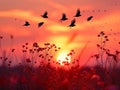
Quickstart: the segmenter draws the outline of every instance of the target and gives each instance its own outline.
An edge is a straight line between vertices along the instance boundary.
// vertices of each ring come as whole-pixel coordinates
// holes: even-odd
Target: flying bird
[[[92,20],[93,16],[89,16],[87,19],[87,21],[88,21]]]
[[[59,20],[64,21],[69,19],[67,18],[65,13],[63,13],[62,16],[63,17]]]
[[[42,15],[43,18],[48,18],[48,12],[47,11],[43,13],[45,14]]]
[[[77,11],[74,17],[78,17],[82,15],[81,14],[80,9],[77,9]]]
[[[27,21],[24,22],[26,23],[22,26],[29,26],[31,24]]]
[[[40,27],[45,23],[43,22],[39,22],[38,25],[38,27]]]
[[[76,20],[74,19],[73,19],[70,24],[69,27],[73,27],[76,26],[75,24]]]

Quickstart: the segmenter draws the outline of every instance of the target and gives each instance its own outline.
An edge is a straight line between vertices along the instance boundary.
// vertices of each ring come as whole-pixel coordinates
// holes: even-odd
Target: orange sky
[[[14,47],[18,47],[22,45],[23,43],[28,42],[32,42],[36,41],[40,44],[42,44],[46,42],[54,43],[62,48],[62,50],[66,50],[68,51],[74,48],[76,52],[79,53],[86,43],[89,41],[89,43],[85,51],[83,57],[85,54],[89,56],[91,54],[92,54],[96,53],[97,35],[100,31],[104,31],[108,34],[111,33],[117,33],[119,32],[120,12],[119,7],[120,9],[120,0],[65,0],[15,0],[0,0],[0,35],[5,37],[4,38],[3,42],[3,48],[10,47],[9,35],[13,35],[15,37],[14,40]],[[70,23],[78,8],[81,10],[82,17],[76,18],[76,26],[72,28],[67,27]],[[116,35],[112,34],[110,37],[110,41],[108,45],[109,48],[114,45],[118,46],[117,45],[119,38],[119,34]],[[62,13],[66,13],[68,20],[62,23],[59,21],[61,17]],[[48,15],[49,17],[48,19],[44,19],[40,16],[46,11],[48,11]],[[23,25],[25,21],[29,21],[32,25],[28,27],[23,27]],[[37,23],[41,21],[44,21],[45,23],[42,27],[38,28]],[[87,17],[93,15],[94,17],[92,21],[88,22],[86,20]],[[115,49],[118,47],[113,47],[111,48]]]

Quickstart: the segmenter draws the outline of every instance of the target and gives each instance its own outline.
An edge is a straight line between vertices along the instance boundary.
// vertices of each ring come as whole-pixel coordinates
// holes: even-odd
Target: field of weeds
[[[26,44],[22,45],[22,51],[21,49],[22,54],[20,60],[22,61],[16,64],[16,66],[11,66],[15,63],[13,63],[13,59],[19,60],[15,53],[16,53],[17,50],[15,48],[11,48],[8,55],[8,52],[2,49],[2,39],[5,37],[0,36],[0,50],[1,48],[0,55],[1,53],[0,59],[1,63],[0,70],[0,90],[120,90],[120,77],[119,79],[120,72],[119,63],[120,55],[120,51],[116,50],[112,53],[111,54],[110,50],[105,47],[106,44],[109,40],[107,35],[102,31],[98,34],[98,37],[99,41],[96,46],[98,48],[98,52],[94,55],[90,56],[90,60],[86,63],[94,61],[97,64],[93,66],[89,66],[85,65],[81,67],[79,63],[79,59],[75,59],[70,62],[71,63],[67,62],[68,57],[67,59],[66,57],[66,61],[62,62],[63,66],[62,67],[60,61],[55,61],[54,59],[55,53],[61,49],[61,48],[56,46],[55,44],[45,43],[43,47],[40,47],[38,43],[34,42],[30,48],[29,43],[24,43]],[[72,56],[75,52],[76,51],[72,50],[68,54],[68,56]],[[11,37],[12,41],[13,37]]]

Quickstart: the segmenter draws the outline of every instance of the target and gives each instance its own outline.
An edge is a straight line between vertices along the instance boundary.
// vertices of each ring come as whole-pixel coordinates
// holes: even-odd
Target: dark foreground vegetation
[[[66,62],[61,62],[65,65],[61,66],[59,61],[55,62],[54,58],[57,51],[60,50],[60,47],[57,47],[55,44],[45,43],[43,47],[40,47],[38,43],[34,42],[31,48],[29,44],[30,43],[24,43],[26,44],[22,45],[22,51],[21,49],[22,55],[18,58],[16,55],[17,50],[16,49],[12,47],[9,51],[9,53],[2,49],[2,41],[3,37],[1,35],[0,38],[0,60],[1,64],[0,69],[0,90],[120,90],[120,77],[119,79],[120,73],[120,68],[119,64],[120,58],[120,51],[115,49],[114,53],[110,53],[112,52],[104,45],[109,41],[108,36],[107,37],[103,31],[98,35],[98,37],[99,41],[97,45],[98,53],[89,57],[93,60],[88,60],[88,62],[96,62],[96,65],[92,66],[88,66],[84,65],[82,67],[79,63],[79,58],[71,60],[70,64],[67,61],[68,58],[66,58]],[[69,54],[67,55],[72,57],[75,53],[74,50],[71,50]],[[16,66],[14,66],[15,60],[17,61],[21,61],[22,62],[18,62]],[[11,36],[11,44],[13,40],[13,36]],[[80,51],[84,50],[86,46]],[[80,55],[77,57],[81,57],[81,53]]]
[[[120,73],[120,69],[118,68],[114,69],[110,72],[109,72],[102,68],[98,66],[92,67],[85,67],[79,68],[78,66],[72,67],[68,70],[61,68],[57,68],[53,67],[48,64],[49,65],[42,66],[38,68],[32,68],[28,66],[19,66],[12,68],[0,67],[0,90],[120,90],[120,77],[119,79]]]

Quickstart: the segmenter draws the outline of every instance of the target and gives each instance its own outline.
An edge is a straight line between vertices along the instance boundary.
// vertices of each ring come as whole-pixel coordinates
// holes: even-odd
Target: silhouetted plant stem
[[[6,66],[6,60],[8,59],[6,55],[6,51],[4,50],[2,53],[3,60],[2,64],[5,68]]]
[[[10,46],[11,46],[10,50],[13,49],[13,44],[14,40],[12,39],[14,39],[13,35],[10,35],[11,43],[10,41]]]
[[[103,36],[101,36],[100,41],[101,49],[100,53],[101,63],[102,68],[103,66]]]
[[[105,46],[107,41],[109,41],[108,36],[107,37],[103,31],[101,31],[99,35],[98,33],[99,44],[97,44],[97,47],[101,50],[98,50],[98,52],[100,56],[100,65],[103,69],[104,65],[104,63],[103,59],[104,61],[103,57],[105,50]]]
[[[108,71],[108,65],[107,65],[109,60],[109,56],[106,57],[105,66],[105,70]]]
[[[2,52],[2,39],[0,37],[0,52]]]

